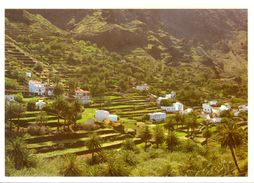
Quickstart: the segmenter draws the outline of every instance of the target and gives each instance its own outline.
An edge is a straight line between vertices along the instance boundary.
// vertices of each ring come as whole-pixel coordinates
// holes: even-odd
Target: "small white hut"
[[[42,100],[38,100],[40,101],[36,102],[36,105],[37,109],[41,110],[42,109],[46,106],[46,103]]]
[[[109,112],[105,110],[97,110],[95,113],[95,118],[99,121],[103,121],[109,119]]]
[[[118,120],[118,116],[114,114],[109,114],[109,120],[112,122],[117,122]]]

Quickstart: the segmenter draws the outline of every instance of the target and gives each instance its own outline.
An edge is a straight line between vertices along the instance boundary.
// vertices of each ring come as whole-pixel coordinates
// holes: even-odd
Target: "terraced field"
[[[157,112],[161,112],[162,110],[161,109],[157,107],[155,103],[149,101],[149,97],[138,93],[132,92],[134,93],[129,93],[122,96],[115,96],[117,97],[111,99],[109,105],[104,105],[106,104],[108,99],[96,99],[95,98],[94,103],[91,107],[95,107],[109,111],[110,113],[119,115],[120,118],[127,119],[128,122],[130,120],[135,123],[140,120],[144,116],[149,113]]]

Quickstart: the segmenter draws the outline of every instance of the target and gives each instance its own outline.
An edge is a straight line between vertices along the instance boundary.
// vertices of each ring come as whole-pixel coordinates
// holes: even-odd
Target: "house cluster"
[[[44,95],[48,96],[52,96],[54,95],[53,90],[53,86],[45,84],[39,81],[34,80],[30,80],[28,84],[29,86],[29,92],[40,96],[44,96]]]
[[[176,94],[173,90],[171,93],[167,94],[163,97],[158,97],[156,101],[159,106],[161,101],[161,100],[168,99],[174,99],[176,96]]]
[[[80,103],[84,105],[84,104],[88,104],[91,103],[90,94],[90,92],[88,91],[82,90],[79,86],[75,91],[75,96],[74,96]]]
[[[203,114],[201,114],[201,117],[205,118],[207,120],[214,122],[221,122],[221,120],[220,115],[222,111],[226,111],[231,110],[231,106],[227,103],[224,104],[220,106],[218,106],[218,102],[216,100],[212,100],[212,101],[205,103],[202,104],[202,108]]]
[[[95,118],[99,121],[101,121],[101,122],[105,120],[108,120],[112,122],[117,122],[118,120],[118,116],[114,114],[110,114],[108,111],[104,110],[96,110],[95,114]]]
[[[137,90],[141,91],[145,91],[149,89],[149,87],[146,83],[144,84],[138,85],[134,88]]]
[[[239,108],[234,112],[234,116],[239,116],[241,112],[242,113],[248,113],[248,106],[244,104],[245,105],[241,105],[237,107]]]

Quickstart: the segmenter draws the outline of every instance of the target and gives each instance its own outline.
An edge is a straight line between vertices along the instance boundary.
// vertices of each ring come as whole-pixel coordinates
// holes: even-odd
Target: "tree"
[[[87,147],[92,154],[92,162],[93,164],[95,159],[94,153],[95,155],[95,151],[100,151],[101,149],[101,139],[98,135],[94,133],[95,134],[90,135],[90,136],[86,144]]]
[[[154,139],[158,149],[159,145],[163,143],[164,141],[164,131],[162,127],[157,125],[155,128],[154,133]]]
[[[22,105],[22,104],[16,102],[12,102],[12,103],[7,104],[6,109],[6,117],[9,121],[10,122],[9,127],[10,132],[12,132],[13,120],[13,118],[18,118],[17,123],[18,127],[17,131],[19,131],[19,128],[20,118],[22,115],[22,114],[25,110],[23,106]]]
[[[57,97],[54,101],[52,107],[53,105],[53,108],[55,111],[57,115],[58,119],[57,131],[59,131],[60,122],[61,114],[63,111],[63,106],[66,106],[66,102],[67,103],[65,99],[63,98],[65,97],[59,96],[61,97]]]
[[[35,67],[34,65],[34,70],[40,73],[43,71],[43,66],[41,62],[36,62]]]
[[[6,147],[7,153],[6,153],[9,158],[13,161],[15,169],[19,170],[25,167],[31,167],[35,165],[35,162],[33,158],[33,155],[27,147],[28,146],[24,143],[24,139],[22,137],[18,137],[13,139],[12,139],[8,142]]]
[[[60,173],[61,175],[66,176],[82,176],[82,166],[79,160],[78,161],[76,156],[72,154],[73,155],[67,155],[64,157],[63,166],[61,166]]]
[[[75,124],[73,125],[76,126],[76,123],[79,113],[81,113],[83,108],[82,107],[82,106],[79,101],[75,100],[71,105],[71,110],[70,108],[71,116],[71,123]]]
[[[196,116],[192,114],[187,114],[189,115],[185,115],[184,120],[187,130],[187,134],[188,138],[192,138],[193,133],[195,129],[198,125],[196,121]],[[192,129],[192,133],[190,135],[190,129]]]
[[[59,96],[63,94],[64,92],[64,88],[62,84],[58,83],[58,85],[57,83],[54,89],[54,94],[55,96]]]
[[[241,173],[236,157],[234,150],[238,147],[244,144],[244,133],[242,129],[236,124],[232,121],[227,122],[229,123],[225,123],[221,124],[220,129],[220,131],[218,137],[220,138],[218,138],[222,148],[229,148],[236,167],[239,173]]]
[[[179,114],[181,113],[176,113],[175,117],[176,125],[177,123],[177,127],[178,129],[178,125],[181,124],[183,125],[184,121],[184,119],[183,115]]]
[[[148,126],[146,126],[141,130],[140,134],[140,138],[143,139],[141,140],[145,142],[145,145],[144,150],[146,151],[147,146],[147,142],[151,139],[152,136],[151,131],[150,131]]]
[[[126,150],[135,151],[137,150],[136,146],[133,140],[131,139],[127,139],[123,142],[122,149]]]
[[[195,131],[196,129],[199,125],[199,123],[197,121],[196,115],[195,117],[194,115],[190,124],[191,132],[191,139],[194,139],[195,135]]]
[[[172,152],[174,149],[177,144],[178,146],[179,141],[175,133],[176,132],[170,132],[167,137],[166,140],[166,142],[168,150],[170,150]]]
[[[47,117],[47,113],[45,111],[41,111],[37,117],[37,121],[39,124],[43,124],[47,123],[47,119],[48,121]]]
[[[164,123],[164,127],[167,131],[168,129],[168,134],[170,134],[170,132],[174,131],[174,126],[176,123],[176,121],[174,117],[169,118],[167,119],[165,125]]]
[[[23,101],[23,97],[22,93],[18,93],[15,97],[15,101],[16,101],[20,103],[24,102]]]
[[[72,79],[68,80],[68,86],[69,94],[70,96],[75,94],[75,90],[78,86],[78,81],[75,79]]]
[[[167,99],[163,99],[160,101],[160,105],[163,106],[170,106],[175,102],[173,100]]]
[[[206,146],[208,146],[208,140],[212,135],[212,133],[210,129],[211,123],[207,120],[205,120],[201,118],[197,119],[197,120],[202,126],[201,128],[203,137],[206,139],[205,142]]]

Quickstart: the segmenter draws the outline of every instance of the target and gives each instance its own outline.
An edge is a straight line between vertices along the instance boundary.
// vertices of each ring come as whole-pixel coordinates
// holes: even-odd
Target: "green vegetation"
[[[247,65],[247,45],[246,12],[236,10],[169,10],[24,10],[6,10],[5,24],[6,28],[5,51],[6,56],[5,69],[5,95],[15,95],[15,101],[6,101],[5,112],[6,176],[248,176],[248,113],[241,111],[238,116],[233,116],[239,105],[248,104]],[[193,107],[193,112],[186,114],[180,112],[168,113],[165,121],[160,123],[150,121],[148,113],[163,111],[156,101],[157,97],[167,94],[172,91],[176,92],[176,99],[165,99],[161,101],[160,106],[169,106],[178,101],[182,102],[185,108]],[[224,103],[229,103],[233,109],[221,112],[222,122],[214,123],[210,120],[206,120],[201,111],[202,104],[213,99],[218,100],[219,106]],[[39,80],[53,87],[55,96],[37,96],[28,92],[28,80]],[[97,109],[106,110],[118,116],[118,122],[106,120],[100,122],[95,119],[95,113]],[[81,105],[74,95],[77,87],[89,91],[92,103]],[[38,110],[35,104],[41,98],[47,103],[43,109]],[[135,86],[147,83],[149,90],[138,91]],[[28,76],[26,72],[32,72],[32,77]],[[207,24],[199,24],[205,20]]]

